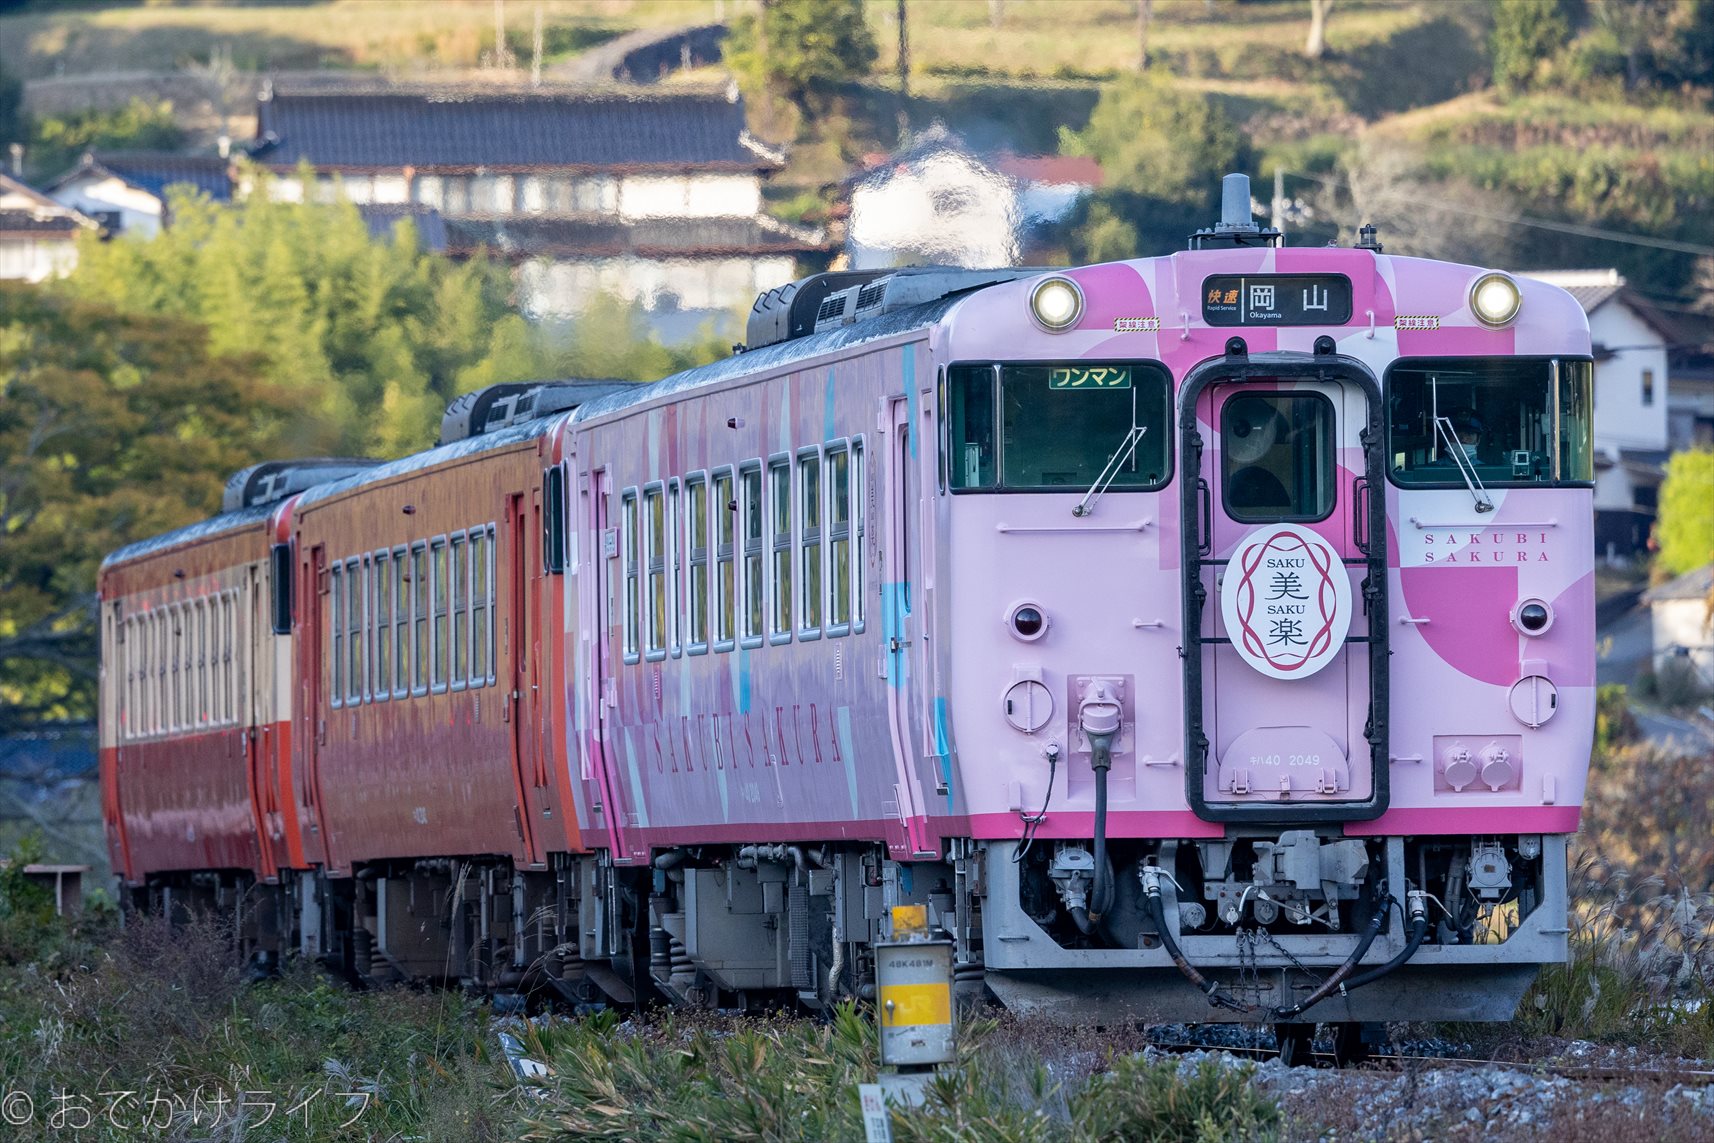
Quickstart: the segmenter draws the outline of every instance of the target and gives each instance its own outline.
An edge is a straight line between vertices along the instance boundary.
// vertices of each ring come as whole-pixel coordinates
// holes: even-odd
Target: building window
[[[799,631],[804,634],[819,633],[822,621],[824,558],[822,543],[822,495],[821,461],[819,452],[807,452],[798,456],[798,510],[800,518],[799,541]]]
[[[633,661],[640,655],[640,641],[639,526],[637,496],[635,490],[624,492],[622,499],[622,554],[624,593],[623,650],[626,658]]]
[[[770,633],[778,641],[789,639],[792,632],[793,600],[792,550],[793,534],[793,494],[790,459],[778,459],[769,464],[769,535],[772,552],[771,574],[769,578],[771,609]]]
[[[377,701],[385,701],[390,695],[393,677],[392,663],[393,621],[391,596],[393,580],[390,552],[380,552],[373,557],[373,575],[372,640],[375,664],[372,697]]]
[[[426,543],[420,541],[412,546],[411,585],[413,604],[413,650],[414,672],[413,693],[427,694],[430,684],[429,673],[430,653],[428,555]]]
[[[470,587],[467,540],[463,533],[452,537],[450,542],[451,558],[451,683],[456,690],[462,688],[468,679],[468,592]]]
[[[738,517],[737,504],[733,499],[733,473],[728,470],[715,474],[713,482],[713,510],[716,523],[714,611],[715,641],[719,644],[729,647],[735,639],[737,598],[736,585],[735,543]]]
[[[706,478],[697,476],[686,479],[684,512],[686,535],[684,547],[688,560],[686,623],[685,639],[689,649],[705,649],[708,642],[709,562],[708,489]]]
[[[829,448],[826,454],[828,553],[829,571],[828,622],[831,633],[843,633],[850,626],[852,594],[851,571],[851,490],[849,454],[843,445]]]
[[[1643,406],[1651,406],[1654,402],[1655,386],[1654,373],[1653,369],[1644,369],[1641,373],[1641,402]]]
[[[747,640],[760,640],[763,633],[765,610],[765,585],[763,540],[765,519],[762,490],[762,477],[759,465],[753,465],[740,472],[742,525],[744,547],[743,576],[744,616],[742,635]]]

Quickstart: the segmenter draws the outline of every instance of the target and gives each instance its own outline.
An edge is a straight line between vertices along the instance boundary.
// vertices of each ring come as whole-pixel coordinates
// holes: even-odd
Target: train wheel
[[[1279,1058],[1287,1066],[1306,1066],[1310,1064],[1313,1040],[1316,1026],[1311,1023],[1281,1023],[1275,1025],[1274,1029]]]
[[[1357,1022],[1342,1022],[1334,1025],[1334,1055],[1336,1066],[1341,1067],[1356,1066],[1367,1061],[1371,1053],[1371,1043],[1364,1036],[1365,1025]]]

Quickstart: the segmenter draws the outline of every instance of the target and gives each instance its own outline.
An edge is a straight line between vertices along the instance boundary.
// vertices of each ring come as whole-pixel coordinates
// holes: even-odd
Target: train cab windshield
[[[1082,362],[956,365],[949,369],[945,389],[945,479],[954,491],[1085,491],[1116,461],[1108,486],[1113,490],[1149,490],[1164,486],[1170,474],[1170,381],[1164,368],[1147,362]]]
[[[1391,476],[1402,487],[1444,488],[1466,486],[1466,473],[1485,486],[1587,484],[1593,481],[1593,371],[1589,360],[1494,358],[1447,358],[1403,360],[1387,373],[1388,442]]]

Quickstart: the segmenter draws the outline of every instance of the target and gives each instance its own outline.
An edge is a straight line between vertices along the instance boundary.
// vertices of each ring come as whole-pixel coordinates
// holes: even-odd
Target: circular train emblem
[[[1277,679],[1307,678],[1323,668],[1341,650],[1351,618],[1351,592],[1348,574],[1336,549],[1316,532],[1294,524],[1274,524],[1257,529],[1244,539],[1230,557],[1221,589],[1222,618],[1234,649],[1256,670]]]

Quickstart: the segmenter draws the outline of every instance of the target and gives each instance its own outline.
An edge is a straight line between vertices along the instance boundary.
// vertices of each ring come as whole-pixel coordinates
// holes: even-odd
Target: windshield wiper
[[[1121,465],[1133,454],[1147,430],[1146,426],[1133,425],[1129,430],[1080,503],[1072,509],[1074,517],[1085,517],[1093,511],[1094,503],[1116,477]]]
[[[1445,443],[1448,451],[1473,497],[1476,511],[1480,513],[1492,512],[1495,506],[1452,429],[1451,421],[1446,417],[1435,415],[1434,422],[1437,433]]]

